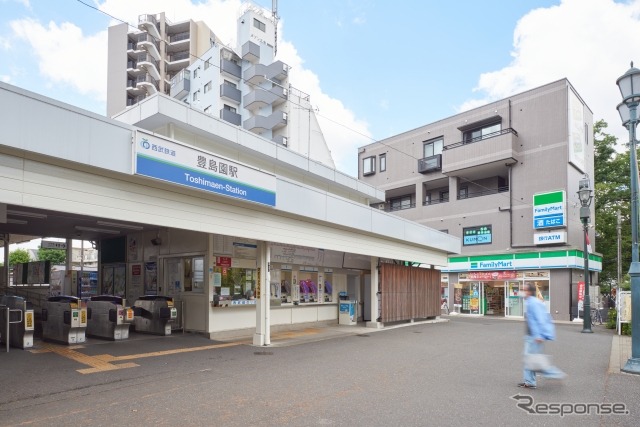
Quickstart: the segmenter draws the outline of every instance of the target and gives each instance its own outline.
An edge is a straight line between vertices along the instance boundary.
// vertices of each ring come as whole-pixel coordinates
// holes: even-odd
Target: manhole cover
[[[358,334],[355,336],[362,337],[368,337],[371,335],[365,334]]]
[[[258,351],[253,353],[255,354],[253,355],[273,355],[273,352],[269,351]]]

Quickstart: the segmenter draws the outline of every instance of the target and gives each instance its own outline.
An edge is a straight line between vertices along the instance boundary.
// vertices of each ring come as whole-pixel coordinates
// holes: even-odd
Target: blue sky
[[[604,119],[609,123],[609,132],[626,141],[626,130],[621,126],[615,105],[621,100],[614,81],[628,69],[630,60],[640,61],[638,44],[630,47],[622,43],[640,39],[640,0],[628,1],[600,0],[462,0],[455,2],[428,0],[279,0],[280,25],[279,58],[292,66],[291,84],[309,94],[339,170],[357,175],[357,147],[424,125],[456,113],[537,86],[567,77],[593,111],[595,120]],[[117,21],[75,0],[0,0],[0,80],[98,113],[105,114],[107,28]],[[237,0],[83,0],[106,13],[135,24],[138,14],[165,12],[173,22],[185,19],[204,20],[225,43],[235,39],[235,21],[241,1]],[[271,0],[256,0],[256,4],[271,9]]]

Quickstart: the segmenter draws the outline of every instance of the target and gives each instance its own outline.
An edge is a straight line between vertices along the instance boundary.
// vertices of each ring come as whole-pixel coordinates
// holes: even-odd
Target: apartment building
[[[179,99],[191,107],[250,131],[270,141],[331,167],[336,167],[319,125],[309,95],[291,86],[289,82],[289,66],[280,60],[275,60],[276,48],[276,22],[270,12],[251,3],[244,3],[237,24],[236,46],[226,46],[204,22],[184,21],[172,24],[163,13],[139,16],[138,30],[131,32],[126,24],[109,27],[109,65],[107,115],[113,117],[156,93],[164,94]]]
[[[376,204],[378,208],[463,239],[462,254],[449,256],[447,268],[442,270],[442,298],[447,300],[450,310],[460,314],[523,317],[523,284],[534,281],[539,297],[556,320],[572,320],[578,313],[579,290],[584,288],[584,235],[579,213],[580,203],[577,194],[579,181],[585,177],[593,177],[594,159],[593,132],[593,113],[567,79],[557,81],[359,148],[359,178],[385,192],[385,202]],[[590,282],[595,285],[602,263],[601,257],[593,253],[589,255]],[[595,231],[589,227],[589,241],[595,246]],[[591,203],[591,225],[595,224],[595,211]],[[544,216],[551,208],[554,216]]]

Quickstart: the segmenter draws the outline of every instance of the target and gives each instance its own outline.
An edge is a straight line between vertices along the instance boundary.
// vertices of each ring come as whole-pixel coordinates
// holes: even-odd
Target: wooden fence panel
[[[434,317],[440,315],[440,272],[436,270],[411,267],[393,264],[382,264],[380,268],[380,286],[381,296],[380,300],[381,316],[381,322],[392,322],[423,318]]]

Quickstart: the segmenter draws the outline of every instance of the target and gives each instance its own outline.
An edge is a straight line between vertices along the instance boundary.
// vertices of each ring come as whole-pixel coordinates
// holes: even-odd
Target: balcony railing
[[[449,202],[449,197],[443,197],[445,198],[440,198],[428,200],[423,201],[423,206],[426,206],[438,204],[445,203]]]
[[[426,173],[434,171],[441,170],[442,166],[442,157],[441,153],[433,156],[423,158],[418,160],[418,173]]]
[[[188,32],[177,33],[179,34],[172,35],[168,38],[171,43],[181,41],[186,40],[190,38],[190,32],[186,31]]]
[[[378,209],[383,210],[386,212],[391,212],[409,209],[417,207],[416,206],[416,204],[412,202],[413,203],[407,204],[403,204],[394,206],[390,205],[387,201],[387,203],[381,203],[371,206]]]
[[[517,131],[512,128],[506,128],[508,129],[503,129],[499,131],[480,136],[479,137],[466,139],[457,143],[449,145],[443,147],[443,150],[448,150],[463,146],[469,144],[495,137],[509,133],[511,133],[518,137]]]
[[[505,186],[502,186],[495,189],[490,189],[479,191],[470,192],[465,194],[459,194],[457,199],[460,200],[496,194],[509,191],[509,185]]]
[[[183,52],[180,52],[169,56],[169,62],[181,61],[182,60],[189,59],[190,53],[187,51]]]

